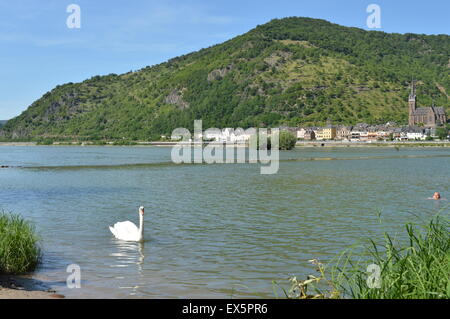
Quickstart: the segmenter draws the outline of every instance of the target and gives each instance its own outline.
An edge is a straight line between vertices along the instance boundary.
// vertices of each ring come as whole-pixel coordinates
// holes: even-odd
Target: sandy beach
[[[59,294],[56,294],[54,290],[52,290],[45,286],[45,283],[39,281],[26,276],[16,276],[0,275],[0,299],[60,299],[65,297]]]

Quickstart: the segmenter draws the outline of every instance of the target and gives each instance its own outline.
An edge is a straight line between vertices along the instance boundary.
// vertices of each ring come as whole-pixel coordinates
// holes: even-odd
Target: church
[[[416,126],[422,124],[426,127],[434,127],[442,125],[447,122],[447,118],[443,107],[435,107],[434,105],[430,107],[426,107],[416,108],[416,92],[414,80],[411,87],[411,92],[409,98],[409,126]]]

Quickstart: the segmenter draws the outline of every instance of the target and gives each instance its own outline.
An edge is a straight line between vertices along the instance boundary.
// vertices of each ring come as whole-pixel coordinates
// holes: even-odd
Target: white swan
[[[139,209],[139,217],[140,223],[139,230],[135,224],[129,221],[121,222],[116,223],[113,227],[110,226],[109,228],[113,235],[118,239],[126,241],[130,241],[139,242],[143,240],[144,220],[144,207],[141,206]]]

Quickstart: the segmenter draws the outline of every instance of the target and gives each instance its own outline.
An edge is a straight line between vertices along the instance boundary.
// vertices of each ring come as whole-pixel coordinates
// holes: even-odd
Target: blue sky
[[[34,101],[59,84],[81,81],[95,75],[126,72],[165,61],[170,58],[228,40],[272,19],[290,16],[301,16],[325,19],[335,23],[367,29],[366,22],[368,15],[365,10],[369,4],[377,4],[381,7],[382,31],[403,33],[450,34],[450,25],[448,15],[450,11],[450,1],[446,0],[367,0],[308,0],[225,0],[67,0],[22,0],[18,1],[0,0],[0,119],[9,119],[21,113]],[[66,7],[73,3],[81,7],[81,29],[69,29],[66,25],[67,14]]]

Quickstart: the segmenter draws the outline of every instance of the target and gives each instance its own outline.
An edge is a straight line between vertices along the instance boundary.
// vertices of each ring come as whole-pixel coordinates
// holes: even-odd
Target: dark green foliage
[[[39,145],[52,145],[54,144],[54,140],[49,138],[42,138],[44,139],[39,139],[36,144]]]
[[[436,134],[440,140],[447,140],[449,135],[449,129],[446,125],[446,127],[441,127],[436,129]]]
[[[279,149],[282,150],[290,150],[294,148],[296,144],[297,140],[297,139],[293,133],[286,131],[281,131],[279,137]]]
[[[324,125],[329,118],[335,123],[352,124],[359,122],[378,123],[392,121],[407,124],[407,110],[408,84],[413,76],[418,81],[418,105],[431,105],[434,96],[437,105],[449,108],[450,78],[449,59],[450,39],[448,35],[389,34],[339,26],[325,21],[306,18],[288,18],[272,21],[224,43],[170,60],[165,63],[120,75],[97,76],[80,83],[70,83],[57,87],[32,104],[23,114],[9,121],[0,132],[0,138],[29,139],[37,137],[65,140],[147,140],[170,134],[174,128],[183,127],[193,130],[193,120],[203,119],[203,127],[264,127],[308,125]]]
[[[127,140],[119,140],[114,142],[113,141],[113,145],[118,146],[125,146],[136,145],[137,143],[133,141]]]

